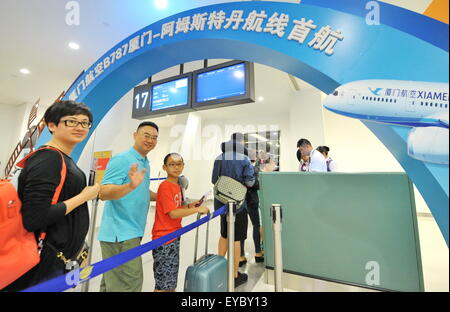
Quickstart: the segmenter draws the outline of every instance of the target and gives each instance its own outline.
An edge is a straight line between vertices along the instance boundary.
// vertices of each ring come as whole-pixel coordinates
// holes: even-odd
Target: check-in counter
[[[423,278],[413,186],[407,175],[402,173],[311,173],[289,172],[261,172],[260,177],[260,205],[263,230],[266,269],[273,269],[274,263],[270,209],[272,204],[280,204],[282,208],[282,243],[283,269],[285,273],[373,289],[393,291],[424,291]]]

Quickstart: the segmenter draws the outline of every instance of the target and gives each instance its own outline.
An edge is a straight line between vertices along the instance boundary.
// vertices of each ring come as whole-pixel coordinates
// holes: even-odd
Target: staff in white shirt
[[[325,159],[325,158],[322,154],[312,147],[312,146],[309,140],[302,138],[297,143],[297,147],[300,151],[302,155],[308,155],[309,157],[309,162],[308,171],[311,172],[327,172],[327,165]]]
[[[309,161],[309,156],[305,155],[302,155],[299,149],[297,151],[297,158],[299,162],[299,167],[298,171],[301,172],[306,172],[308,171]]]
[[[318,148],[317,146],[317,151],[319,151],[325,158],[327,166],[327,171],[330,172],[334,172],[337,170],[337,166],[335,161],[330,157],[329,157],[328,153],[330,150],[328,146],[319,146]]]

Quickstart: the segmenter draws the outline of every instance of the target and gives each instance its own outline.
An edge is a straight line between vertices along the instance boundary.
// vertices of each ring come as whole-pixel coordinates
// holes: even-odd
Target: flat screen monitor
[[[192,73],[187,73],[141,86],[136,87],[134,90],[133,118],[144,119],[147,117],[156,117],[169,114],[180,113],[191,111],[191,95]]]
[[[151,106],[150,110],[153,112],[183,106],[189,105],[189,89],[190,84],[189,77],[183,77],[165,82],[152,84],[151,91]]]
[[[254,102],[254,92],[253,63],[241,61],[233,61],[199,70],[194,72],[193,103],[193,109],[203,109],[224,106]]]

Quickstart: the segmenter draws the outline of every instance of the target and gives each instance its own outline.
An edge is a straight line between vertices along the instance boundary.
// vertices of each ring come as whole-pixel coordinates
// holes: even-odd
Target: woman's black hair
[[[329,150],[330,151],[329,147],[325,146],[321,146],[317,147],[317,150],[321,153],[327,155],[328,155]]]
[[[62,117],[68,116],[79,115],[84,115],[89,118],[89,122],[93,123],[93,116],[88,106],[83,103],[79,103],[74,101],[67,100],[69,101],[59,101],[51,105],[46,111],[44,115],[44,119],[48,127],[48,123],[55,123],[53,124],[58,125]],[[53,132],[49,130],[51,134]]]
[[[164,159],[164,165],[167,165],[167,160],[168,162],[169,157],[174,156],[178,156],[184,161],[182,156],[180,154],[173,152],[168,154],[167,154]]]
[[[299,162],[301,162],[302,159],[300,158],[302,157],[301,153],[299,149],[297,149],[297,151],[296,155]]]

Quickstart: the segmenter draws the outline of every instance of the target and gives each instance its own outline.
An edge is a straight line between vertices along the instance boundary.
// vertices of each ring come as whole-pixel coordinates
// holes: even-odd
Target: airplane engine
[[[449,129],[438,127],[421,127],[412,129],[409,134],[407,143],[408,147],[408,155],[416,159],[427,162],[439,164],[449,164]]]

